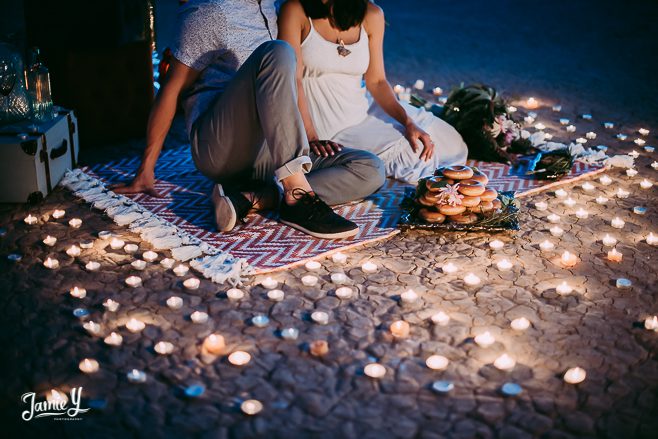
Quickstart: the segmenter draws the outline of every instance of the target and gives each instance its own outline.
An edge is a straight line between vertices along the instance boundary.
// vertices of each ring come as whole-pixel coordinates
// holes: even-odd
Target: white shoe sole
[[[302,232],[311,236],[322,239],[342,239],[354,236],[358,233],[360,229],[358,227],[355,229],[343,232],[329,234],[325,234],[311,231],[299,225],[289,222],[282,220],[278,220],[282,223],[286,225]]]
[[[216,184],[213,189],[212,196],[212,201],[214,208],[216,226],[220,232],[229,232],[237,225],[237,214],[231,200],[225,195],[221,184]]]

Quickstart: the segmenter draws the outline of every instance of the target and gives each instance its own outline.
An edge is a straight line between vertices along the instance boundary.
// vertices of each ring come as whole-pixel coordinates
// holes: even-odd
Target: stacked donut
[[[502,208],[502,204],[495,189],[486,187],[488,180],[487,176],[478,170],[467,166],[460,165],[436,169],[435,176],[425,179],[425,188],[418,189],[417,203],[421,206],[418,213],[423,220],[430,223],[442,223],[446,220],[461,224],[471,224],[477,222],[482,215]]]

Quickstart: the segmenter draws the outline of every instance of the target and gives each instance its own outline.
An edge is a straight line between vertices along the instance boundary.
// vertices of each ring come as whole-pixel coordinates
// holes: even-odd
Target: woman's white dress
[[[370,151],[377,155],[385,162],[387,176],[415,184],[420,177],[432,174],[437,167],[466,163],[467,147],[460,135],[453,127],[424,109],[401,102],[407,113],[419,127],[430,135],[435,145],[434,157],[428,162],[419,160],[422,144],[415,154],[404,136],[405,131],[403,126],[385,113],[366,91],[363,78],[370,61],[369,43],[366,31],[362,25],[359,42],[344,47],[352,52],[345,57],[339,55],[337,49],[338,45],[326,40],[315,30],[311,19],[311,31],[301,44],[302,59],[304,67],[302,84],[316,132],[321,140],[331,140],[348,147]]]

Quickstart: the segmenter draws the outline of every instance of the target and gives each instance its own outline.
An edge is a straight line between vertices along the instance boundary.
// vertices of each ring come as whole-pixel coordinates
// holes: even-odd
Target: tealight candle
[[[498,240],[495,240],[491,242],[490,241],[489,245],[491,249],[498,250],[502,249],[504,247],[504,243],[502,241]]]
[[[576,127],[574,125],[570,125],[566,127],[566,131],[572,133],[576,131]]]
[[[142,331],[145,328],[146,324],[142,321],[136,318],[131,318],[126,322],[125,326],[130,332],[135,333]]]
[[[104,342],[106,344],[112,346],[119,346],[122,344],[123,338],[121,335],[115,332],[111,332],[109,336],[105,337]]]
[[[432,315],[431,319],[433,323],[442,326],[444,326],[448,324],[450,320],[450,317],[446,313],[442,311],[439,311]]]
[[[644,139],[638,138],[634,140],[634,143],[638,145],[639,146],[643,146],[647,143],[646,142]]]
[[[612,248],[607,254],[607,258],[612,262],[621,262],[623,259],[623,254],[620,252],[615,249],[617,248]]]
[[[270,300],[278,302],[283,300],[285,295],[283,291],[281,290],[275,289],[277,290],[272,290],[268,291],[267,295]]]
[[[78,218],[73,218],[68,222],[69,226],[76,229],[81,227],[82,223],[82,220]]]
[[[269,323],[269,319],[267,316],[263,315],[256,315],[251,319],[251,323],[255,326],[261,328],[267,326]]]
[[[202,346],[205,352],[214,355],[219,355],[223,353],[225,349],[225,340],[223,336],[219,334],[210,334],[204,341]]]
[[[332,283],[337,284],[337,285],[344,284],[347,280],[347,276],[343,273],[332,273],[331,276]]]
[[[556,214],[551,214],[547,216],[547,220],[551,223],[559,223],[560,221],[560,216]]]
[[[553,105],[552,107],[552,111],[556,112],[560,112],[562,110],[562,106],[560,105]]]
[[[589,192],[594,190],[595,188],[595,186],[589,182],[586,182],[581,185],[581,186],[584,191]]]
[[[633,208],[633,212],[638,215],[642,215],[646,214],[648,208],[640,206],[636,206]]]
[[[167,299],[166,303],[169,308],[174,310],[179,309],[183,306],[183,299],[177,296],[172,296]]]
[[[601,184],[605,186],[610,185],[613,181],[609,176],[605,175],[601,177],[600,178],[599,180]]]
[[[305,268],[310,271],[313,271],[318,270],[323,266],[317,261],[309,261],[305,264]]]
[[[653,161],[655,162],[652,162],[651,166],[654,170],[658,170],[658,161]]]
[[[650,232],[645,239],[646,243],[650,245],[658,245],[658,236],[655,235],[651,232]]]
[[[83,324],[83,327],[89,334],[94,335],[99,335],[101,331],[101,325],[92,321],[90,321]]]
[[[560,258],[560,263],[561,261],[562,266],[569,268],[575,266],[578,262],[578,257],[568,251],[564,251]]]
[[[561,295],[565,295],[570,294],[573,290],[573,288],[565,281],[564,280],[561,284],[556,287],[556,292]]]
[[[640,187],[643,189],[648,189],[652,187],[653,185],[653,183],[647,179],[643,179],[640,183]]]
[[[591,132],[591,131],[586,133],[586,138],[591,140],[596,139],[597,135],[595,132]]]
[[[618,241],[617,239],[613,237],[608,234],[606,234],[602,239],[603,246],[604,245],[610,247],[611,247],[615,246]]]
[[[75,245],[73,245],[67,249],[66,252],[69,256],[74,257],[76,257],[80,255],[81,253],[81,248]]]
[[[63,406],[68,403],[68,398],[64,392],[60,392],[55,389],[51,389],[51,391],[46,395],[46,399],[48,403],[55,405]]]
[[[22,255],[15,253],[9,253],[11,254],[7,255],[7,259],[12,262],[17,263],[21,261],[22,259]]]
[[[309,346],[309,352],[314,356],[323,356],[327,354],[329,350],[328,342],[324,340],[316,340],[311,342]]]
[[[458,267],[455,264],[451,263],[447,263],[442,266],[442,269],[443,273],[450,274],[454,273],[458,271]]]
[[[242,351],[235,351],[228,356],[229,363],[235,366],[243,366],[249,363],[251,359],[251,355],[249,353]]]
[[[466,285],[473,286],[480,284],[481,281],[479,277],[472,273],[468,273],[463,279]]]
[[[658,331],[658,316],[650,316],[652,317],[647,317],[644,322],[644,325],[645,329],[653,331]]]
[[[597,204],[598,204],[602,205],[607,203],[609,201],[607,197],[603,196],[598,196],[595,200]]]
[[[107,311],[112,312],[116,312],[118,309],[120,305],[119,303],[111,299],[106,299],[103,303],[103,305]]]
[[[432,355],[426,359],[426,365],[429,369],[436,370],[444,370],[449,366],[449,361],[446,357],[439,355]]]
[[[545,133],[544,138],[545,140],[549,140],[553,139],[553,135],[549,133]]]
[[[535,118],[531,116],[526,116],[525,118],[524,116],[524,120],[527,124],[531,124],[535,122]]]
[[[110,242],[110,247],[115,250],[120,249],[124,247],[125,243],[124,241],[118,238],[112,238]]]
[[[170,258],[165,258],[160,261],[160,265],[164,267],[166,269],[171,269],[174,265],[176,261],[174,259]]]
[[[576,143],[581,144],[583,144],[587,143],[588,140],[585,138],[580,137],[576,139]]]
[[[311,275],[306,275],[301,278],[302,283],[304,286],[308,286],[310,287],[315,286],[318,282],[318,277]]]
[[[137,252],[139,248],[136,244],[128,243],[130,244],[127,244],[123,247],[125,252],[129,254],[132,254]]]
[[[142,279],[140,277],[136,276],[129,276],[129,277],[125,279],[125,283],[129,286],[135,288],[139,287],[142,283]]]
[[[548,203],[543,201],[541,201],[536,203],[535,204],[535,208],[539,211],[543,211],[547,210],[548,206]]]
[[[559,123],[563,126],[569,125],[570,121],[569,119],[565,118],[560,118],[559,121]]]
[[[516,364],[515,360],[506,353],[500,356],[494,361],[493,366],[500,370],[508,371],[514,368]]]
[[[510,113],[516,113],[518,111],[517,107],[513,106],[511,106],[511,105],[507,107],[507,111]]]
[[[226,293],[229,300],[233,300],[235,301],[240,300],[244,297],[245,293],[240,289],[236,288],[231,288],[233,289],[229,289]]]
[[[74,286],[74,287],[70,289],[70,295],[73,297],[77,298],[82,299],[86,297],[86,289],[82,288],[77,287],[79,286]]]
[[[558,237],[561,236],[564,232],[564,230],[558,226],[555,226],[549,229],[551,235]]]
[[[616,138],[621,141],[625,141],[628,137],[627,135],[620,133],[618,134],[617,134]]]
[[[147,380],[147,376],[145,372],[137,369],[133,369],[129,372],[128,372],[126,376],[129,382],[139,384],[139,383],[143,383]]]
[[[535,130],[536,129],[540,131],[545,129],[546,128],[545,124],[541,123],[537,123],[535,126]]]
[[[153,262],[158,258],[158,254],[155,252],[149,250],[149,251],[144,252],[142,255],[142,259],[146,261],[147,262]]]
[[[414,84],[414,88],[418,90],[422,90],[425,88],[425,84],[423,80],[419,79],[417,79]]]
[[[497,268],[501,271],[509,271],[513,266],[513,265],[510,261],[506,259],[502,259],[496,263]]]
[[[165,341],[161,341],[157,343],[156,343],[154,347],[154,351],[159,354],[162,355],[168,355],[172,353],[174,349],[174,345],[170,342]]]
[[[369,363],[364,368],[364,373],[367,377],[378,379],[384,377],[386,373],[386,369],[383,365],[376,363]]]
[[[639,134],[643,136],[647,136],[650,132],[649,130],[644,128],[640,128],[638,131]]]
[[[263,405],[260,401],[251,399],[252,400],[247,400],[243,402],[240,407],[242,412],[248,415],[252,416],[257,414],[262,411]]]
[[[42,241],[44,245],[51,247],[55,245],[57,241],[57,238],[49,235]]]
[[[581,219],[585,219],[588,218],[588,212],[582,208],[580,208],[576,213],[577,218]]]
[[[65,211],[60,209],[57,209],[53,211],[52,216],[55,219],[59,219],[65,216]]]
[[[602,125],[604,125],[604,128],[609,129],[613,129],[615,126],[615,124],[611,122],[606,122]]]
[[[630,168],[626,170],[626,173],[628,177],[635,177],[638,173],[638,171],[637,170],[633,168]]]
[[[523,331],[529,328],[530,326],[530,322],[527,318],[523,317],[521,317],[513,320],[512,320],[510,324],[511,328],[517,331]]]
[[[261,286],[265,288],[270,290],[275,289],[278,285],[278,281],[270,277],[266,277],[265,279],[260,282]]]
[[[539,104],[538,100],[533,97],[531,97],[527,99],[525,107],[529,109],[534,109],[538,108]]]
[[[348,287],[341,287],[337,289],[336,288],[335,294],[338,298],[343,299],[347,299],[351,297],[353,293],[352,289]]]
[[[193,323],[200,324],[206,323],[208,320],[209,316],[206,312],[200,311],[195,311],[190,315],[190,319]]]
[[[299,330],[295,328],[284,328],[281,332],[281,336],[283,339],[290,340],[295,340],[297,339],[299,334]]]
[[[173,271],[176,276],[181,277],[185,276],[189,271],[189,267],[185,265],[181,264],[180,264],[175,267],[174,267]]]
[[[378,269],[378,265],[370,261],[369,261],[362,264],[361,268],[364,273],[366,273],[370,274],[376,272]]]
[[[93,261],[89,261],[85,266],[86,270],[87,270],[91,272],[96,271],[99,269],[101,264],[99,262]]]
[[[146,261],[141,260],[139,259],[138,259],[131,262],[131,266],[135,269],[140,271],[145,269],[147,265]]]
[[[328,324],[329,318],[329,314],[323,311],[316,311],[311,314],[311,319],[316,323],[321,325],[325,325]]]
[[[80,242],[80,248],[85,249],[89,249],[93,248],[94,244],[95,243],[91,240],[85,240]]]
[[[620,278],[616,280],[616,287],[619,289],[630,289],[632,286],[632,282],[628,279],[622,278]]]
[[[345,264],[347,260],[347,255],[341,252],[337,252],[332,255],[332,261],[335,263],[341,264]]]
[[[397,94],[403,93],[405,90],[405,89],[402,85],[398,84],[396,84],[393,88],[394,92]]]
[[[613,228],[620,229],[624,228],[625,224],[625,221],[624,221],[618,217],[616,217],[611,220],[611,225]]]
[[[583,114],[581,117],[585,120],[592,120],[592,115],[590,114]]]
[[[58,260],[53,258],[47,257],[43,264],[44,266],[45,267],[49,269],[57,269],[59,266],[59,262]]]
[[[113,234],[111,233],[113,232],[105,231],[102,231],[98,232],[98,237],[103,240],[106,240],[111,238]]]
[[[483,348],[486,348],[494,344],[496,340],[495,339],[493,335],[488,331],[485,332],[480,334],[474,337],[474,342],[479,346]]]
[[[586,377],[586,371],[579,367],[577,367],[568,369],[564,375],[564,382],[571,384],[576,384],[580,383],[584,381]]]
[[[552,242],[548,240],[544,240],[543,242],[539,244],[540,249],[543,251],[548,251],[553,250],[555,246]]]
[[[200,280],[197,278],[187,278],[183,283],[183,285],[186,289],[191,290],[195,290],[199,288],[200,284]]]
[[[563,204],[564,204],[568,207],[573,207],[576,203],[576,201],[571,198],[566,198],[568,199],[563,200]]]
[[[410,325],[406,321],[399,320],[392,323],[389,328],[392,335],[396,338],[405,338],[409,336],[410,330]]]
[[[415,303],[418,300],[419,296],[414,290],[410,289],[400,294],[400,298],[401,302],[407,304]]]
[[[33,214],[29,214],[27,215],[29,216],[25,217],[24,222],[29,225],[33,225],[37,223],[38,221],[37,217],[32,215]]]

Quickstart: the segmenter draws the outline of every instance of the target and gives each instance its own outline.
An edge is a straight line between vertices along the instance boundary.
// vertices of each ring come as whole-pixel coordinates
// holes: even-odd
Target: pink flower
[[[440,189],[441,194],[439,202],[442,204],[448,204],[452,206],[461,205],[464,197],[458,191],[459,184],[458,183],[454,185],[448,185],[445,187]]]

